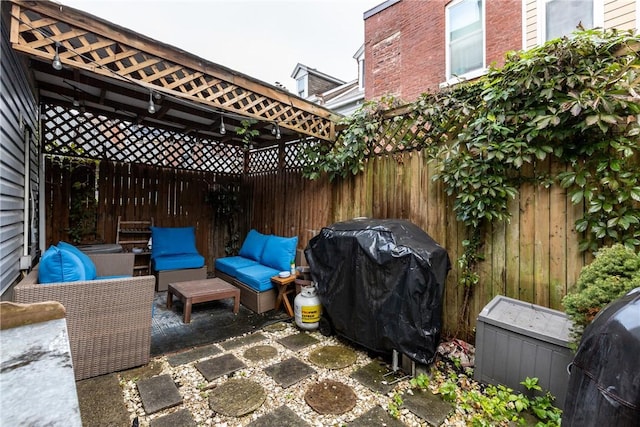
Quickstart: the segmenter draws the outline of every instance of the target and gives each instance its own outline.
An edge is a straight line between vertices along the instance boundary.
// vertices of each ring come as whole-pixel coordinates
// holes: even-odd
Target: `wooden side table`
[[[289,276],[284,278],[277,275],[272,277],[271,282],[278,288],[278,293],[275,304],[275,308],[277,311],[283,302],[287,313],[290,317],[294,317],[294,311],[288,298],[288,295],[295,291],[295,287],[288,286],[295,282],[296,276],[293,274]]]
[[[184,302],[184,323],[190,323],[192,304],[228,298],[234,298],[234,307],[233,311],[235,315],[239,312],[240,290],[227,282],[219,278],[170,283],[168,286],[166,306],[169,310],[172,306],[173,294]]]

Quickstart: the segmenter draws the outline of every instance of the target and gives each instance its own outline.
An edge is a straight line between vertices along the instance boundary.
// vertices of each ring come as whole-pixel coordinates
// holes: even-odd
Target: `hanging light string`
[[[137,86],[150,90],[150,98],[147,109],[150,114],[154,114],[156,110],[153,100],[153,92],[158,87],[144,84],[127,76],[121,75],[114,70],[98,62],[84,54],[78,52],[72,48],[65,47],[65,49],[100,69],[105,70],[117,77]],[[55,43],[55,52],[51,67],[58,71],[62,70],[63,65],[60,59],[59,50],[61,43],[53,38],[53,36],[46,33],[40,28],[33,27],[31,24],[12,14],[12,17],[32,30],[38,32],[45,38]],[[221,116],[221,122],[220,131],[224,130],[224,133],[220,132],[223,136],[226,131],[222,118],[226,117],[238,120],[245,120],[249,118],[264,122],[269,120],[229,112],[222,110],[214,109],[212,112]],[[190,102],[191,100],[179,97],[163,91],[162,94],[166,97],[175,101]],[[281,137],[278,123],[275,123],[276,132],[273,132],[277,140]],[[291,124],[298,123],[292,120],[278,122],[282,124],[286,123]],[[290,104],[291,108],[294,105]]]

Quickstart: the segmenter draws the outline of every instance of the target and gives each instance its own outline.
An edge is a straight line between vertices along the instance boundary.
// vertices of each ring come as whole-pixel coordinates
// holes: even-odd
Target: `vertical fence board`
[[[519,299],[533,303],[535,286],[534,279],[534,247],[535,229],[536,225],[535,220],[535,193],[533,185],[526,181],[520,186],[520,219],[519,244],[520,255],[519,278]],[[532,166],[526,163],[522,168],[524,176],[528,177],[532,175]]]

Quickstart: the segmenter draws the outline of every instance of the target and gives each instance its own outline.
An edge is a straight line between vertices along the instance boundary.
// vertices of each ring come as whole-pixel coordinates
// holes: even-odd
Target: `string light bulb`
[[[150,90],[150,94],[148,106],[148,109],[147,109],[150,114],[154,114],[156,111],[155,105],[153,99],[153,92],[154,91]]]
[[[281,139],[281,135],[279,127],[280,126],[276,123],[274,127],[275,131],[275,136],[276,140],[280,140]]]
[[[60,43],[56,41],[55,44],[55,54],[52,62],[52,66],[56,71],[60,71],[63,67],[59,56],[59,49]]]
[[[226,128],[224,122],[224,117],[221,115],[220,127],[219,132],[221,135],[225,135],[226,133]]]

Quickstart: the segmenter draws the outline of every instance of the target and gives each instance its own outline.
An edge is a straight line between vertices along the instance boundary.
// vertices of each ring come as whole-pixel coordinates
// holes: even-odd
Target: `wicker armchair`
[[[59,301],[65,308],[73,364],[76,381],[145,364],[149,361],[151,338],[151,322],[155,280],[154,276],[144,276],[58,283],[42,285],[38,283],[37,265],[14,289],[14,300],[20,303],[31,303],[45,301]],[[95,265],[99,276],[131,275],[133,272],[134,254],[101,254],[89,255]]]

